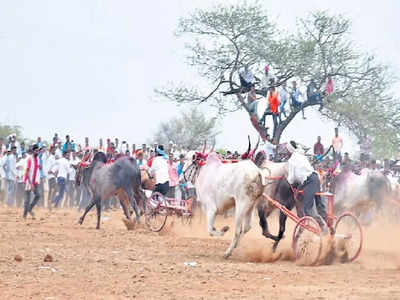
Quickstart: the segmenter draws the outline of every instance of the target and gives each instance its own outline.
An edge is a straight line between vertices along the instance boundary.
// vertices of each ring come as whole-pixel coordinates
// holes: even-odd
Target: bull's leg
[[[295,202],[295,204],[297,215],[300,218],[304,217],[304,203],[302,195],[301,194]]]
[[[123,196],[123,197],[119,195],[118,198],[119,200],[124,213],[124,214],[129,221],[131,217],[131,215],[128,205],[126,204],[130,202],[126,201],[125,196]]]
[[[262,228],[262,234],[267,238],[269,238],[275,241],[279,240],[278,239],[278,236],[275,236],[273,235],[269,232],[267,219],[270,214],[272,211],[273,210],[268,207],[267,208],[265,203],[260,203],[257,207],[259,218],[259,223]]]
[[[144,203],[146,199],[146,196],[143,190],[139,188],[138,188],[136,192],[135,191],[134,196],[137,201],[138,209],[140,213],[140,215],[143,215],[144,213]]]
[[[251,223],[252,219],[253,207],[244,217],[243,234],[248,233],[246,232],[250,231],[251,227]]]
[[[287,217],[284,213],[280,212],[279,221],[279,226],[280,224],[278,236],[273,245],[273,252],[275,252],[278,245],[280,241],[283,237],[285,230],[286,223]]]
[[[101,202],[100,197],[99,197],[95,199],[97,214],[97,222],[96,229],[100,229],[101,215],[101,211],[102,207],[101,206]]]
[[[95,202],[93,199],[86,208],[84,213],[83,214],[80,218],[79,220],[79,224],[82,225],[83,222],[87,213],[92,209],[95,204]]]
[[[118,200],[123,210],[124,214],[128,220],[130,220],[131,214],[131,212],[129,208],[129,200],[127,194],[122,190],[118,190],[116,194],[114,196],[117,201],[118,204]]]
[[[140,221],[140,213],[138,207],[137,202],[135,198],[133,193],[132,188],[128,188],[127,187],[126,192],[129,198],[130,203],[134,210],[136,215],[136,220],[138,224]]]
[[[223,236],[227,230],[225,227],[222,231],[217,231],[214,226],[215,219],[217,211],[216,209],[210,209],[208,208],[206,209],[207,213],[207,219],[208,231],[211,236]]]
[[[246,231],[247,228],[247,232],[250,228],[250,224],[244,226],[245,227],[243,231],[242,230],[243,221],[249,222],[250,219],[251,221],[252,206],[247,206],[243,208],[236,208],[235,215],[235,231],[234,236],[231,243],[229,247],[226,251],[224,255],[224,258],[228,258],[231,256],[233,249],[237,247],[240,238],[243,232],[243,235]]]

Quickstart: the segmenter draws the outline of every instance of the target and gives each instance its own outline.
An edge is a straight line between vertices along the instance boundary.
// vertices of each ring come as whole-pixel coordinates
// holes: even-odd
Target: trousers
[[[60,200],[63,198],[65,190],[66,180],[64,177],[59,177],[57,178],[58,190],[58,194],[54,197],[53,202],[55,205],[55,207],[58,207]]]
[[[312,217],[318,222],[321,227],[324,227],[324,222],[320,219],[326,220],[327,216],[326,206],[324,200],[318,195],[314,195],[320,191],[320,181],[318,176],[316,173],[312,173],[306,180],[303,184],[301,188],[304,192],[303,199],[304,197],[304,212],[306,216]],[[319,215],[315,215],[313,208],[314,206],[314,201],[315,203],[318,214]]]
[[[25,191],[25,195],[24,210],[23,217],[25,218],[30,211],[31,213],[33,209],[35,205],[36,205],[40,198],[40,191],[39,193],[40,188],[39,184],[34,184],[36,185],[33,185],[31,190]],[[35,193],[34,194],[34,197],[32,202],[30,201],[31,197],[31,192]]]
[[[161,184],[156,184],[155,186],[155,190],[153,191],[161,193],[165,197],[169,190],[169,181],[166,182]]]
[[[7,179],[8,192],[7,193],[7,205],[9,206],[13,206],[15,201],[15,189],[16,185],[15,180]]]

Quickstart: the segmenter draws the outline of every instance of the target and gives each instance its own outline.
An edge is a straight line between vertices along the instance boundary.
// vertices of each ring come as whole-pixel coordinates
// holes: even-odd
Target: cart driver
[[[327,215],[325,203],[320,196],[314,195],[320,191],[320,180],[318,175],[311,165],[306,156],[300,152],[295,142],[292,141],[286,145],[290,156],[288,163],[288,175],[287,179],[290,185],[298,185],[298,189],[304,191],[303,197],[304,201],[304,212],[306,216],[313,217],[319,224],[324,232],[328,232],[323,221],[326,220]],[[316,208],[319,216],[315,215],[313,210],[314,200],[315,199]]]

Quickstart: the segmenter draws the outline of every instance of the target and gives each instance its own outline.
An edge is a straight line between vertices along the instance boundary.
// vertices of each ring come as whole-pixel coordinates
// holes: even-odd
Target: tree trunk
[[[302,109],[301,107],[295,108],[295,110],[292,106],[291,108],[292,109],[286,119],[279,123],[272,138],[272,140],[275,144],[279,144],[280,142],[281,137],[284,131],[289,124]],[[242,105],[246,110],[250,116],[250,120],[253,126],[257,131],[262,139],[265,140],[266,138],[267,132],[268,130],[258,125],[258,122],[254,122],[251,117],[251,115],[245,102],[242,96],[238,94],[238,98]],[[312,106],[319,105],[318,103],[314,104],[309,103],[311,102],[306,101],[303,105],[303,110],[307,107]]]
[[[242,106],[243,107],[244,107],[248,114],[250,118],[250,122],[251,122],[253,126],[259,134],[262,139],[263,140],[264,140],[265,142],[268,131],[267,128],[262,127],[258,124],[258,120],[252,116],[250,112],[247,104],[246,104],[244,99],[241,94],[237,93],[237,97]]]

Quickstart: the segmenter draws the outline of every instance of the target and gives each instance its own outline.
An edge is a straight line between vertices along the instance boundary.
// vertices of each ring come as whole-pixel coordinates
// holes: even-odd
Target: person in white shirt
[[[120,146],[119,151],[121,154],[125,154],[128,150],[129,152],[129,146],[127,142],[126,141],[122,141],[121,145]]]
[[[271,160],[272,161],[275,155],[275,150],[277,146],[273,144],[270,140],[270,136],[268,133],[266,136],[266,140],[264,145],[264,149],[267,157],[267,160]]]
[[[69,153],[70,152],[66,152],[62,155],[64,156],[58,160],[57,161],[55,169],[57,173],[57,177],[58,193],[53,199],[53,203],[55,207],[58,207],[60,200],[62,200],[64,195],[67,177],[70,170]]]
[[[323,230],[324,228],[324,221],[327,217],[326,206],[322,198],[314,194],[320,192],[320,182],[319,177],[305,155],[301,154],[297,149],[297,144],[293,141],[292,141],[286,145],[291,156],[288,162],[288,175],[287,180],[291,186],[295,184],[299,186],[299,189],[304,191],[303,197],[304,201],[304,214],[307,216],[313,217],[320,225]],[[315,201],[317,211],[320,216],[316,216],[313,211],[314,201]]]
[[[255,78],[251,71],[249,69],[247,65],[246,64],[245,69],[239,72],[239,77],[242,89],[246,92],[250,90],[251,86],[254,84],[255,80]]]
[[[56,156],[61,157],[62,157],[63,153],[62,152],[61,142],[59,142],[54,146],[56,147],[55,154]]]
[[[16,164],[17,174],[16,200],[16,205],[17,207],[21,207],[24,199],[25,185],[24,180],[24,176],[27,163],[27,159],[26,152],[21,152],[21,157]]]
[[[5,176],[7,181],[8,190],[7,195],[7,203],[10,207],[14,204],[15,196],[15,187],[17,171],[16,168],[16,161],[17,147],[13,145],[10,149],[9,153],[8,153],[3,166],[5,172]]]
[[[261,79],[261,85],[262,95],[265,97],[267,97],[268,91],[271,86],[273,86],[273,85],[275,81],[274,77],[269,73],[269,68],[267,64],[264,68],[264,73]]]
[[[49,155],[46,161],[46,165],[45,169],[47,173],[48,187],[48,191],[47,204],[48,208],[51,208],[51,201],[54,197],[56,193],[57,189],[57,185],[55,173],[56,161],[55,152],[56,154],[56,148],[55,146],[51,146],[49,151]]]
[[[156,184],[155,186],[155,190],[153,191],[163,194],[164,196],[168,193],[169,189],[169,176],[167,159],[165,156],[164,149],[163,145],[159,145],[157,149],[157,153],[155,158],[154,158],[152,162],[152,166],[150,170],[151,174],[155,179]]]
[[[283,122],[282,121],[281,116],[282,114],[287,118],[285,107],[287,102],[289,98],[289,93],[287,90],[286,82],[283,82],[279,92],[279,99],[280,103],[279,108],[279,113],[278,117],[279,119],[279,123]]]
[[[69,161],[70,163],[69,171],[68,176],[68,180],[66,188],[67,192],[67,202],[71,208],[75,205],[75,198],[76,190],[75,185],[76,169],[80,161],[79,160],[76,156],[76,152],[72,150],[71,154],[72,154]]]

